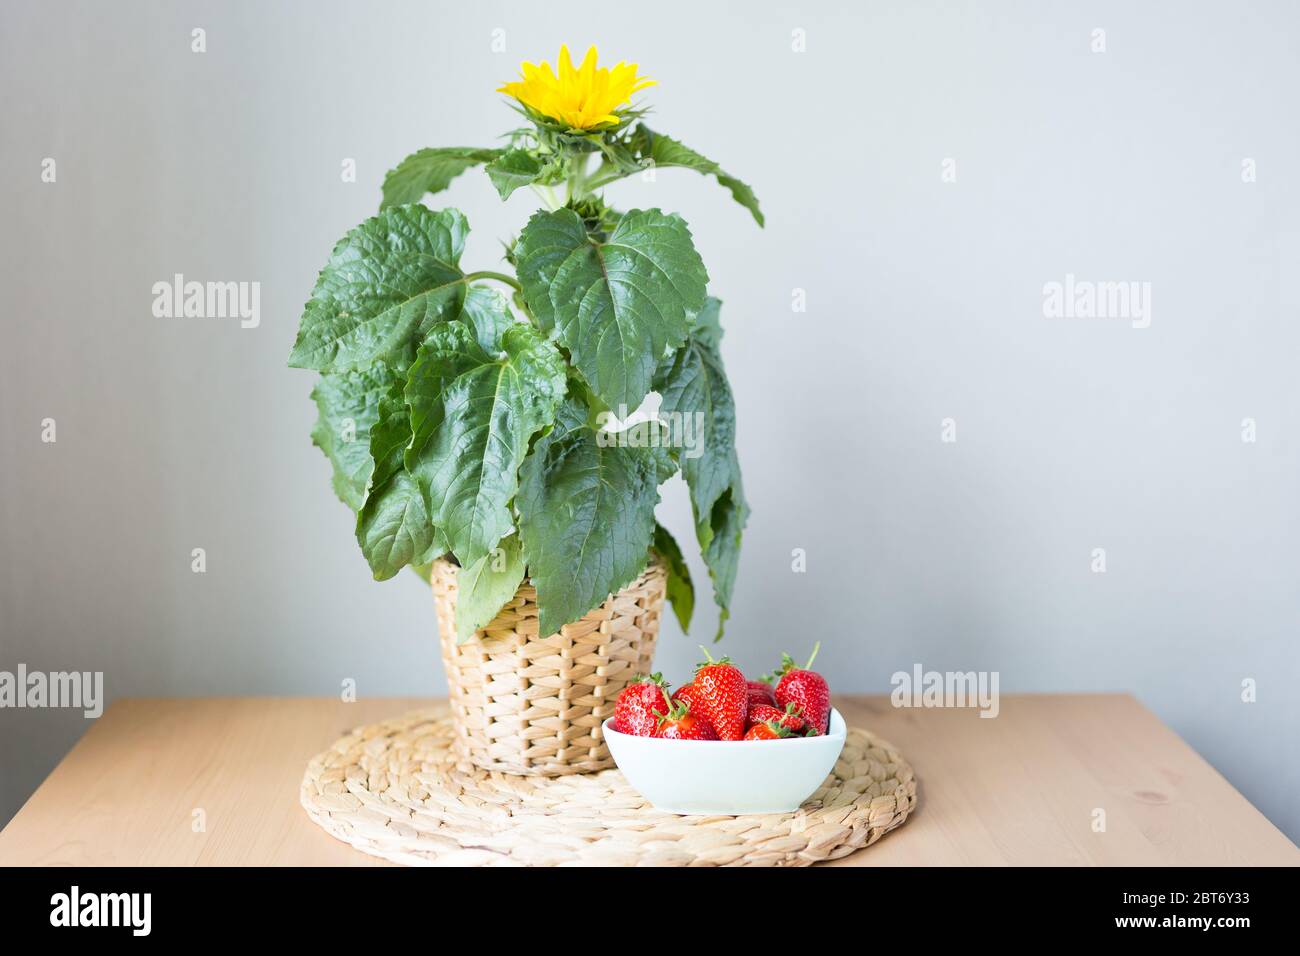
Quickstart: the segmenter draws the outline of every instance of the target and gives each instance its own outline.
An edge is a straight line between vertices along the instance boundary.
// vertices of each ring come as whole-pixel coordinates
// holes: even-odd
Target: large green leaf
[[[420,565],[433,556],[431,552],[437,550],[437,539],[421,493],[413,478],[405,470],[398,470],[382,484],[378,484],[358,516],[357,533],[358,541],[376,580],[390,579],[407,564]]]
[[[735,476],[735,410],[733,398],[714,336],[720,334],[717,318],[720,302],[710,297],[689,339],[659,371],[653,384],[661,396],[660,417],[666,423],[675,446],[675,453],[690,490],[697,526],[708,523],[715,502],[733,483]]]
[[[566,259],[585,250],[588,237],[586,229],[577,213],[566,209],[553,212],[540,211],[534,214],[523,230],[514,247],[514,256],[517,275],[522,286],[525,300],[543,330],[553,332],[556,326],[556,311],[551,298],[551,289],[555,276]]]
[[[323,451],[333,465],[333,487],[339,498],[355,512],[361,509],[369,492],[375,464],[371,449],[372,432],[380,420],[382,403],[395,394],[400,399],[403,382],[385,366],[377,364],[369,369],[325,374],[311,393],[318,409],[318,419],[311,433],[313,443]],[[381,427],[381,445],[384,441]]]
[[[540,633],[548,636],[597,606],[644,571],[654,530],[654,509],[658,499],[657,486],[675,470],[670,458],[662,447],[626,447],[599,440],[582,404],[571,399],[560,407],[553,430],[539,438],[522,468],[517,504],[525,561],[540,604]]]
[[[514,525],[510,506],[518,485],[518,471],[533,435],[550,424],[565,389],[565,365],[559,351],[528,324],[509,324],[487,349],[470,327],[458,322],[434,329],[421,347],[409,373],[406,396],[411,409],[412,442],[405,456],[406,466],[424,492],[432,518],[463,567],[468,566],[492,550]]]
[[[376,579],[391,578],[409,564],[427,580],[428,574],[420,568],[447,551],[446,541],[433,524],[419,486],[404,468],[404,453],[411,440],[410,414],[404,395],[405,378],[394,374],[392,387],[380,396],[377,419],[370,430],[370,452],[373,462],[372,488],[357,520],[357,539]]]
[[[688,168],[707,175],[714,175],[719,183],[729,190],[735,200],[751,212],[752,216],[760,226],[764,226],[764,216],[760,210],[758,200],[748,185],[723,171],[717,163],[696,152],[675,139],[652,131],[643,123],[638,126],[631,139],[631,144],[643,164],[652,164],[656,167],[679,167]]]
[[[653,547],[663,560],[667,568],[667,596],[684,634],[688,633],[694,605],[694,589],[689,570],[679,546],[669,531],[661,525],[656,523],[654,532]]]
[[[735,446],[735,406],[719,349],[722,332],[719,319],[720,302],[711,296],[697,318],[687,343],[661,367],[654,384],[662,399],[659,413],[673,441],[675,454],[689,487],[699,543],[714,586],[715,598],[726,621],[738,561],[741,535],[748,513]]]
[[[726,620],[730,617],[730,606],[738,567],[743,529],[750,512],[744,497],[743,487],[738,470],[735,482],[714,505],[710,522],[711,536],[701,551],[713,584],[715,600],[720,610],[718,629],[715,640],[722,638]]]
[[[423,148],[407,157],[386,175],[382,188],[383,198],[381,209],[418,202],[424,195],[445,190],[454,178],[470,167],[497,159],[502,150],[465,147]]]
[[[678,347],[685,341],[692,318],[704,305],[707,272],[693,245],[688,227],[680,217],[655,210],[633,210],[624,214],[608,238],[589,235],[580,216],[571,209],[537,213],[525,227],[515,248],[518,273],[528,304],[544,330],[553,330],[599,399],[612,408],[636,409],[649,390],[654,371],[667,349]]]
[[[457,210],[432,211],[418,204],[388,209],[352,230],[337,244],[305,308],[289,365],[325,371],[367,367],[377,359],[401,368],[410,362],[416,346],[432,327],[458,315],[465,299],[465,278],[458,264],[469,228],[464,216]]]
[[[458,570],[455,618],[458,643],[464,643],[473,637],[475,632],[487,625],[516,594],[524,576],[525,568],[518,535],[511,535],[502,539],[496,548],[470,565]]]

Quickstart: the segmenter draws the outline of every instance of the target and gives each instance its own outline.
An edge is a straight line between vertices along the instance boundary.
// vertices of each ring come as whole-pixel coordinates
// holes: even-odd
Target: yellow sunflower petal
[[[620,61],[612,68],[598,67],[598,52],[595,45],[589,47],[580,65],[575,69],[568,46],[562,44],[557,62],[558,71],[553,71],[548,61],[536,65],[526,62],[521,64],[519,81],[505,83],[497,89],[542,114],[576,129],[589,129],[606,124],[616,124],[621,121],[618,110],[629,103],[632,95],[656,83],[637,74],[638,66]]]

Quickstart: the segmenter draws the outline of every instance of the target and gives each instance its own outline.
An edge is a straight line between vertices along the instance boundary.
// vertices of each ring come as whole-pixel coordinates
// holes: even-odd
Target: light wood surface
[[[972,709],[894,709],[885,697],[839,697],[835,702],[850,724],[866,727],[897,745],[920,777],[920,808],[902,828],[836,865],[1300,865],[1300,851],[1197,754],[1130,696],[1003,696],[999,717],[985,720]],[[305,763],[350,728],[430,703],[423,699],[377,699],[347,704],[334,699],[131,699],[114,702],[0,834],[0,865],[387,865],[337,842],[308,820],[297,799]],[[1105,811],[1105,832],[1093,832],[1094,810]],[[196,811],[202,811],[203,830],[195,832]]]

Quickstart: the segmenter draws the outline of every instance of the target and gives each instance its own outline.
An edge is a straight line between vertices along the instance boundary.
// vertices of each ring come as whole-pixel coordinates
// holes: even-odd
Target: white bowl
[[[832,708],[827,735],[764,741],[684,741],[633,736],[612,729],[613,717],[603,722],[604,738],[617,765],[631,785],[659,810],[683,815],[784,813],[795,811],[823,783],[837,761],[845,742],[846,726],[841,714]]]

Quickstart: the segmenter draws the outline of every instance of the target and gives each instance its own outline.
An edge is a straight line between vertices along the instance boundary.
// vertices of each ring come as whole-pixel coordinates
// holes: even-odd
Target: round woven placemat
[[[414,712],[354,730],[308,764],[299,796],[310,817],[330,834],[364,852],[396,862],[417,865],[722,865],[799,866],[840,858],[869,845],[903,823],[917,802],[914,772],[892,746],[863,729],[849,728],[843,753],[825,782],[796,813],[740,816],[678,816],[653,809],[616,770],[560,777],[528,777],[478,771],[457,762],[451,750],[452,726],[445,707]]]

